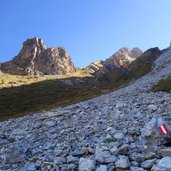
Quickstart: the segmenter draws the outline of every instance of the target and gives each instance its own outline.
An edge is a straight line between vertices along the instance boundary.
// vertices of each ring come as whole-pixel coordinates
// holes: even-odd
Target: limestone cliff
[[[31,39],[27,39],[23,44],[23,46],[19,54],[10,61],[1,64],[1,70],[6,73],[17,75],[47,75],[64,74],[70,72],[75,72],[75,68],[73,64],[69,55],[63,47],[47,48],[44,43],[42,39],[38,38],[35,38]]]

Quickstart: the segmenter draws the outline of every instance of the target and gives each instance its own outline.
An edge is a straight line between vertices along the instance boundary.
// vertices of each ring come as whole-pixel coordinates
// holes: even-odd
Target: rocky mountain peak
[[[123,66],[127,66],[129,64],[138,57],[142,54],[142,50],[138,49],[140,48],[134,48],[132,49],[124,47],[120,49],[119,48],[118,52],[115,53],[109,58],[105,61],[103,61],[107,64],[113,63],[114,62],[118,67]]]
[[[64,47],[47,48],[42,39],[36,37],[31,39],[27,39],[23,44],[23,46],[18,55],[15,57],[10,61],[1,64],[1,70],[6,73],[17,75],[40,75],[44,74],[47,75],[64,74],[70,72],[75,72],[75,68],[68,53],[67,52]]]
[[[131,49],[131,48],[130,48],[125,47],[121,48],[115,53],[110,57],[105,60],[105,61],[93,62],[86,68],[88,68],[92,71],[96,72],[100,72],[98,74],[102,72],[103,73],[107,72],[115,68],[125,67],[127,68],[132,61],[133,61],[143,53],[142,50],[136,47]]]

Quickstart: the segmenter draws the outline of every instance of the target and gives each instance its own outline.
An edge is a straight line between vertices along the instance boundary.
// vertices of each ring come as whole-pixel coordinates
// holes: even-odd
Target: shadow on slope
[[[73,77],[71,78],[59,79],[49,80],[43,81],[28,85],[24,85],[16,87],[10,88],[6,88],[0,89],[0,120],[8,120],[6,119],[22,116],[43,110],[46,110],[58,107],[59,106],[64,106],[75,103],[85,100],[93,98],[102,94],[106,93],[107,90],[114,90],[115,87],[111,85],[94,87],[94,78],[90,77],[86,77],[82,78]]]

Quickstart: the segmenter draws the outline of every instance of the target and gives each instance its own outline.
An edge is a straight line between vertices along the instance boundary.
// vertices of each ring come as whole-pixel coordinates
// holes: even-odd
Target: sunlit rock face
[[[110,57],[108,58],[104,61],[100,61],[92,62],[87,68],[99,74],[101,73],[108,72],[114,69],[115,68],[119,68],[123,67],[127,68],[129,65],[131,63],[138,57],[142,54],[142,51],[138,48],[133,48],[131,49],[129,48],[124,47],[120,49]],[[98,72],[99,70],[99,73]]]
[[[70,72],[75,72],[75,68],[73,64],[69,55],[63,47],[47,48],[42,39],[38,38],[35,38],[31,39],[27,39],[23,44],[23,46],[18,55],[15,57],[10,61],[1,64],[1,70],[6,73],[17,75],[47,75],[64,74]]]
[[[125,48],[118,49],[120,50],[114,54],[109,58],[104,61],[104,65],[107,70],[113,69],[115,67],[128,67],[129,64],[142,54],[142,51],[138,48],[132,48],[134,49],[127,48],[123,47]]]

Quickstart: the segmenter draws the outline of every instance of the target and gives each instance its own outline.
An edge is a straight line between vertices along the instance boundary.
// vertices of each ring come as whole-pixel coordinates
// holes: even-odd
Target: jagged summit
[[[86,68],[88,68],[93,71],[96,72],[99,70],[101,71],[99,72],[107,72],[114,68],[127,67],[128,67],[129,64],[142,54],[142,50],[136,47],[131,49],[131,48],[130,48],[125,47],[121,48],[115,53],[110,57],[108,58],[104,61],[93,62]]]
[[[142,51],[138,48],[134,48],[132,49],[124,47],[120,49],[119,50],[119,51],[115,53],[109,58],[104,61],[104,65],[107,66],[108,66],[108,65],[112,67],[113,66],[118,67],[122,67],[120,66],[126,67],[133,61],[142,54]]]
[[[74,72],[75,68],[73,64],[69,55],[63,47],[47,48],[42,39],[36,37],[31,39],[27,39],[23,44],[23,46],[18,55],[15,57],[10,61],[1,64],[1,70],[6,73],[17,75],[41,75],[43,74],[47,75],[64,74],[70,72]]]

